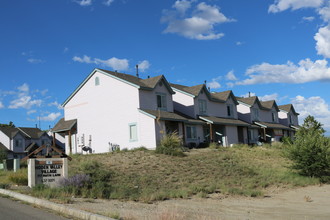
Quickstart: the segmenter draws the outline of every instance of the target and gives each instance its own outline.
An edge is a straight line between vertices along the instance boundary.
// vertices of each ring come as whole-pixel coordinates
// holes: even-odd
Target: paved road
[[[18,201],[14,201],[6,198],[0,197],[0,220],[65,220],[68,218],[61,217],[54,214],[41,209],[34,208],[34,207],[29,205],[23,204],[22,203]]]

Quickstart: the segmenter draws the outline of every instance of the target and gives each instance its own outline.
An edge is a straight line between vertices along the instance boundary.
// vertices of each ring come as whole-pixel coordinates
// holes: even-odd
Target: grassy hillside
[[[146,202],[156,200],[160,200],[172,198],[187,198],[193,195],[204,197],[211,193],[219,192],[227,194],[235,194],[251,196],[255,196],[262,195],[268,187],[284,187],[301,186],[318,183],[318,179],[303,177],[296,174],[287,168],[289,161],[285,159],[281,156],[281,149],[272,147],[232,147],[234,148],[204,149],[193,150],[187,153],[185,157],[176,157],[156,154],[152,151],[131,151],[105,154],[91,155],[76,155],[70,163],[70,175],[84,171],[80,168],[87,163],[93,164],[97,161],[102,164],[103,168],[111,173],[111,177],[109,182],[110,188],[110,198],[119,199],[137,200]]]

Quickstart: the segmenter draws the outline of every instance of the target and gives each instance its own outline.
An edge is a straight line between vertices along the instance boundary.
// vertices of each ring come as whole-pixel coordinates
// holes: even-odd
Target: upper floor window
[[[272,122],[276,122],[276,115],[273,111],[272,114]]]
[[[166,111],[167,107],[166,102],[166,94],[164,93],[158,93],[156,94],[157,100],[157,109],[164,110]]]
[[[227,105],[227,116],[229,117],[233,117],[234,115],[233,109],[233,105],[229,104],[231,105]]]
[[[15,147],[18,148],[23,148],[23,140],[21,139],[16,139],[15,142]]]
[[[289,120],[290,124],[293,124],[293,119],[292,115],[289,115]]]
[[[207,114],[207,104],[206,100],[198,100],[199,106],[199,113],[200,115],[204,115]]]
[[[255,108],[253,108],[252,111],[252,120],[259,120],[259,109]]]
[[[96,86],[100,85],[100,81],[99,77],[96,77],[95,80],[95,86]]]

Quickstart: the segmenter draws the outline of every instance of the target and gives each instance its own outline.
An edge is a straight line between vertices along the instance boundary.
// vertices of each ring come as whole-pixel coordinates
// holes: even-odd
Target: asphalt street
[[[63,220],[68,219],[55,214],[42,209],[39,209],[29,205],[23,204],[22,202],[18,201],[14,201],[10,199],[6,198],[0,197],[0,220],[46,220],[44,219],[51,220]]]

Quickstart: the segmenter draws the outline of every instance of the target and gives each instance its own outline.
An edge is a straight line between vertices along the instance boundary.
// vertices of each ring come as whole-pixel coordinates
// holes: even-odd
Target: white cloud
[[[54,121],[61,116],[61,113],[57,112],[58,113],[51,113],[46,116],[43,116],[39,118],[41,121]]]
[[[235,75],[233,70],[232,70],[226,74],[226,79],[229,80],[234,81],[238,80],[236,76]]]
[[[63,50],[63,53],[67,53],[69,50],[68,46],[67,48],[66,46]]]
[[[330,19],[330,4],[329,2],[328,6],[326,6],[322,8],[320,8],[318,12],[322,19],[326,22],[328,22]]]
[[[113,57],[107,60],[103,60],[98,58],[94,58],[92,59],[91,57],[84,55],[82,58],[74,55],[73,60],[74,61],[82,63],[92,64],[93,63],[99,65],[107,66],[115,70],[119,70],[119,71],[123,70],[127,70],[129,67],[129,61],[126,59],[119,59],[115,57]]]
[[[319,8],[324,2],[324,0],[275,0],[275,3],[269,6],[268,12],[275,13],[279,12],[284,11],[291,8],[293,10],[295,10],[303,8]]]
[[[27,112],[27,115],[29,115],[33,114],[37,112],[36,110],[31,110]]]
[[[264,101],[266,101],[275,100],[276,102],[279,101],[279,95],[276,93],[272,94],[262,96],[258,96],[259,100]]]
[[[58,109],[63,109],[63,106],[62,108],[61,104],[56,101],[49,103],[48,106],[54,106]]]
[[[216,89],[221,88],[221,84],[217,81],[221,80],[222,76],[218,76],[218,77],[211,79],[213,80],[209,83],[207,83],[207,86],[211,89]]]
[[[330,131],[330,112],[329,105],[324,99],[319,96],[317,96],[306,98],[302,96],[299,95],[294,98],[291,101],[294,106],[295,110],[300,114],[299,116],[300,124],[304,123],[303,122],[303,119],[310,115],[314,116],[317,120],[323,124],[325,129],[329,131]]]
[[[29,109],[33,106],[40,106],[42,102],[43,101],[39,99],[33,100],[31,96],[25,95],[11,101],[9,107],[7,108],[14,109],[22,108]]]
[[[40,59],[31,58],[30,57],[27,61],[32,64],[37,64],[45,62],[44,61]]]
[[[18,92],[28,93],[29,91],[29,85],[26,83],[24,83],[24,84],[16,88],[20,91]]]
[[[168,23],[167,27],[164,31],[164,33],[175,33],[190,39],[205,40],[210,40],[219,39],[225,35],[222,33],[217,33],[214,29],[215,25],[227,22],[231,22],[235,20],[227,18],[224,14],[220,12],[220,8],[218,6],[214,6],[208,5],[203,2],[198,4],[192,11],[190,16],[185,16],[188,9],[191,9],[191,3],[196,1],[181,0],[183,1],[176,1],[172,7],[176,10],[172,11],[164,11],[162,19],[161,19],[163,23]]]
[[[139,70],[141,70],[141,72],[143,72],[148,69],[149,69],[149,68],[151,64],[148,62],[150,61],[144,60],[138,64]]]
[[[319,29],[318,33],[314,36],[314,38],[316,41],[316,49],[318,54],[321,55],[322,55],[327,58],[330,58],[330,25],[329,25]]]
[[[243,43],[244,42],[237,41],[236,44],[238,46],[242,45]]]
[[[104,5],[109,6],[115,1],[113,0],[107,0],[103,2]]]
[[[0,101],[0,109],[4,108],[5,107],[3,103]]]
[[[92,4],[92,0],[79,0],[81,1],[76,0],[75,2],[79,4],[81,6],[88,6]]]
[[[315,81],[319,81],[330,80],[330,70],[327,60],[317,60],[314,62],[309,59],[304,59],[306,60],[302,60],[296,65],[289,61],[285,64],[277,65],[266,63],[255,65],[247,69],[246,74],[249,78],[235,83],[238,85],[247,85],[269,83],[303,83]]]
[[[314,21],[315,17],[311,16],[307,17],[303,17],[302,20],[305,21],[310,22]]]

